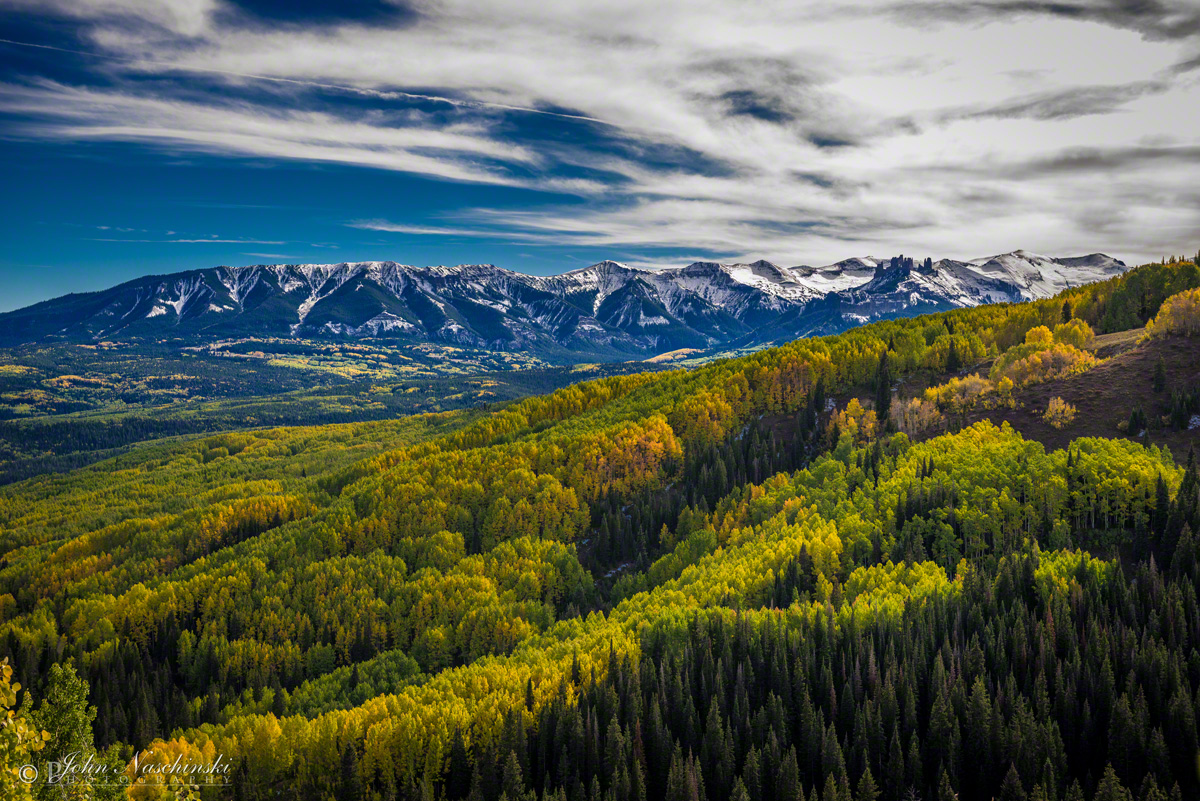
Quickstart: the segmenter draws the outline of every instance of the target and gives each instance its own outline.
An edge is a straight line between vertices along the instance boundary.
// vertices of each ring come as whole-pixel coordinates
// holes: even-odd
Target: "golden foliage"
[[[946,422],[945,418],[939,410],[936,402],[927,398],[912,398],[906,402],[893,404],[891,413],[896,429],[913,438],[921,437],[931,433],[940,433],[944,431]]]
[[[1026,333],[1025,340],[1025,344],[1030,345],[1035,345],[1041,347],[1049,347],[1053,341],[1053,336],[1051,331],[1046,325],[1040,325],[1031,329]]]
[[[1069,344],[1058,343],[1025,355],[1018,352],[1014,354],[1018,357],[1010,361],[1006,359],[997,361],[997,365],[1000,369],[1000,375],[1010,378],[1016,386],[1024,386],[1080,373],[1086,371],[1101,362],[1094,355]]]
[[[1070,345],[1082,349],[1087,347],[1094,338],[1094,331],[1085,321],[1078,318],[1074,318],[1069,321],[1055,326],[1053,337],[1054,342]]]
[[[1076,415],[1076,408],[1059,397],[1052,397],[1042,418],[1046,423],[1059,430],[1067,428],[1073,421]]]
[[[1146,327],[1148,336],[1159,338],[1171,336],[1194,336],[1200,333],[1200,288],[1183,291],[1166,299],[1155,317]]]
[[[992,383],[977,373],[961,378],[953,378],[944,384],[927,389],[924,396],[925,401],[936,405],[939,409],[954,414],[965,412],[973,408],[978,400],[993,390]]]
[[[31,785],[22,780],[21,767],[31,763],[32,753],[42,749],[51,736],[48,732],[40,731],[29,723],[23,714],[16,711],[16,694],[21,688],[20,684],[12,680],[13,672],[6,657],[0,664],[0,797],[8,801],[32,801]]]

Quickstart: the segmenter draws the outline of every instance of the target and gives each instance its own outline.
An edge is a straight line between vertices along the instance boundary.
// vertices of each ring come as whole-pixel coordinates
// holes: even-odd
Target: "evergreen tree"
[[[948,373],[958,373],[962,368],[962,364],[954,338],[951,336],[945,369]]]
[[[757,747],[752,744],[746,755],[741,776],[744,781],[751,801],[763,801],[762,782],[760,768],[760,759]]]
[[[796,752],[794,747],[790,747],[787,753],[784,757],[776,784],[775,798],[781,801],[803,801],[803,795],[801,785]]]
[[[876,801],[879,797],[879,792],[868,765],[864,770],[858,784],[854,801]]]
[[[353,743],[347,743],[342,753],[341,762],[341,775],[340,787],[338,795],[339,801],[364,801],[364,787],[359,770],[357,753]]]
[[[1001,785],[998,801],[1027,801],[1028,797],[1024,789],[1020,778],[1017,772],[1015,765],[1010,765],[1009,769]]]
[[[285,692],[276,674],[272,673],[271,679],[272,701],[271,711],[278,718],[282,718],[286,713],[286,705]]]
[[[958,796],[953,790],[948,773],[943,769],[939,782],[936,799],[938,801],[958,801]]]
[[[472,767],[461,729],[456,729],[450,748],[448,772],[446,777],[445,786],[446,797],[455,801],[466,798],[470,792],[471,784]]]
[[[519,759],[514,751],[510,751],[504,767],[501,791],[512,801],[520,801],[526,797],[524,782]]]
[[[890,421],[890,411],[892,399],[892,379],[888,356],[888,351],[884,350],[881,355],[875,375],[876,387],[876,400],[875,408],[877,420],[881,425],[886,426]]]
[[[1094,801],[1133,801],[1131,793],[1121,782],[1111,764],[1107,765],[1094,797]]]

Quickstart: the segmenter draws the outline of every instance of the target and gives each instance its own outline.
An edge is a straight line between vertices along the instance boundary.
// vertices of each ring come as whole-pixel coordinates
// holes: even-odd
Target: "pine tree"
[[[941,776],[936,797],[937,801],[958,801],[958,795],[953,791],[949,776],[947,772],[943,769]]]
[[[677,742],[672,757],[666,783],[665,801],[693,801],[689,797],[688,789],[687,762],[684,758]]]
[[[1131,793],[1121,782],[1110,763],[1106,768],[1093,801],[1133,801]]]
[[[842,801],[841,794],[834,772],[830,772],[826,775],[826,779],[821,797],[822,801]]]
[[[751,801],[763,801],[762,784],[759,752],[755,746],[751,745],[744,762],[742,775]]]
[[[278,718],[282,718],[286,713],[286,700],[284,690],[276,674],[272,673],[271,679],[272,701],[272,712]]]
[[[905,770],[905,764],[903,755],[900,745],[898,732],[894,728],[889,748],[889,754],[886,769],[886,783],[889,794],[893,796],[899,796],[904,786]]]
[[[1163,548],[1171,511],[1171,505],[1167,485],[1160,471],[1157,478],[1155,490],[1155,502],[1151,517],[1151,530],[1160,558],[1169,556]]]
[[[1156,364],[1153,376],[1153,392],[1160,393],[1164,391],[1166,386],[1166,368],[1164,359],[1160,356]]]
[[[863,773],[858,783],[855,801],[876,801],[879,797],[879,792],[869,766],[864,767]]]
[[[470,792],[472,768],[466,746],[461,729],[456,729],[451,745],[449,757],[449,768],[445,783],[445,792],[448,799],[456,800],[466,798]]]
[[[981,678],[976,678],[968,703],[966,721],[964,732],[966,765],[971,765],[971,774],[977,778],[977,783],[971,789],[986,787],[992,782],[991,774],[992,758],[991,747],[992,707],[987,690]]]
[[[876,373],[876,404],[875,408],[877,420],[882,426],[886,426],[890,421],[890,411],[892,399],[892,379],[888,356],[886,349],[881,354]]]
[[[1027,795],[1024,789],[1016,769],[1015,765],[1010,765],[1009,769],[1001,785],[998,801],[1027,801]]]
[[[776,784],[775,798],[781,801],[803,801],[803,797],[795,748],[790,746],[788,751],[784,756]]]
[[[951,337],[949,347],[945,368],[948,373],[958,373],[962,367],[962,363],[953,337]]]
[[[1185,524],[1174,553],[1171,557],[1170,566],[1172,575],[1196,580],[1198,574],[1198,566],[1200,566],[1200,546],[1189,524]]]
[[[906,777],[911,787],[924,787],[924,774],[919,739],[915,731],[910,738],[910,742],[906,762]],[[915,706],[913,716],[915,722]]]
[[[525,797],[524,781],[519,759],[514,751],[510,751],[504,769],[502,783],[502,792],[512,801],[519,801]]]
[[[644,770],[640,760],[635,759],[633,763],[633,772],[631,778],[631,782],[630,801],[647,801],[648,795]]]
[[[1138,795],[1138,801],[1167,801],[1167,795],[1159,786],[1153,774],[1148,774],[1143,781],[1142,787]]]
[[[364,801],[364,788],[358,765],[358,757],[353,743],[347,743],[343,751],[341,761],[341,781],[338,795],[339,801]]]

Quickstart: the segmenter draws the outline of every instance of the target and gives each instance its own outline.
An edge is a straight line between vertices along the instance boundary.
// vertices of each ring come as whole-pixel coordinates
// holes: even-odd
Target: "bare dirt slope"
[[[1200,386],[1200,338],[1175,338],[1137,343],[1137,331],[1098,337],[1092,348],[1107,361],[1085,373],[1020,389],[1014,394],[1018,404],[1017,409],[979,410],[966,415],[968,423],[989,419],[996,424],[1006,421],[1028,438],[1038,440],[1050,448],[1063,448],[1073,439],[1085,436],[1122,437],[1128,435],[1118,429],[1118,424],[1129,419],[1132,410],[1140,405],[1150,421],[1150,430],[1137,441],[1169,446],[1176,459],[1184,458],[1190,445],[1200,446],[1200,430],[1182,431],[1162,426],[1161,417],[1169,412],[1172,388],[1194,390]],[[1044,422],[1041,417],[1051,397],[1061,397],[1078,409],[1074,422],[1064,430],[1056,430]],[[1166,365],[1167,385],[1163,392],[1155,393],[1152,386],[1155,367],[1161,357]]]

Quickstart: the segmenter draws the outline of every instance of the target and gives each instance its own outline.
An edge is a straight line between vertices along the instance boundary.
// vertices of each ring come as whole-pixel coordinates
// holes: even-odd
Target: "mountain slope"
[[[988,303],[1021,302],[1049,297],[1066,288],[1099,281],[1121,274],[1127,269],[1124,263],[1098,253],[1078,258],[1052,259],[1019,251],[969,263],[947,259],[934,262],[930,259],[918,263],[902,256],[879,262],[856,260],[838,263],[858,275],[865,273],[867,264],[876,263],[870,276],[865,282],[832,292],[786,312],[763,329],[757,330],[735,344],[744,345],[787,341],[800,337],[833,334],[874,320],[913,316]]]
[[[1125,264],[1101,254],[1059,260],[1017,251],[974,261],[851,258],[825,267],[784,267],[760,260],[749,264],[705,262],[653,271],[607,261],[556,276],[531,276],[488,265],[419,268],[390,261],[221,267],[137,279],[100,292],[68,295],[0,316],[0,344],[145,338],[211,339],[255,335],[351,338],[380,337],[556,355],[563,359],[644,357],[680,348],[707,349],[735,343],[751,345],[843,330],[869,321],[995,302],[1016,302],[1046,297],[1066,287],[1108,278],[1125,270]]]

